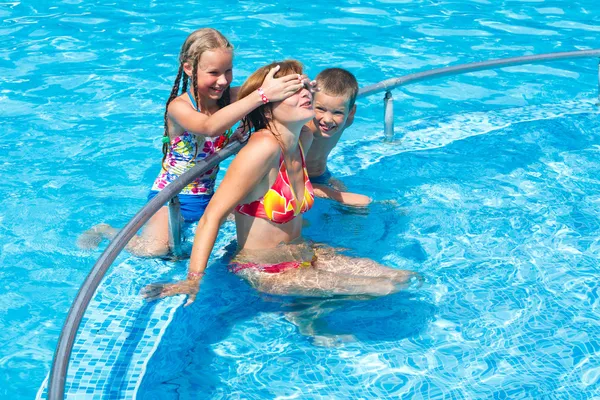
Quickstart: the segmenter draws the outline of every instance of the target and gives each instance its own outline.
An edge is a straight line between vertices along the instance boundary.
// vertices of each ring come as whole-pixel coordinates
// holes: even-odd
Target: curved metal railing
[[[562,60],[595,57],[600,57],[600,49],[593,49],[591,50],[586,50],[567,52],[559,52],[543,54],[491,60],[441,68],[431,70],[407,75],[397,78],[388,79],[378,83],[361,88],[358,95],[360,97],[368,96],[385,91],[384,104],[384,131],[387,139],[393,138],[393,98],[391,92],[392,89],[408,84],[441,77],[497,68]],[[598,100],[600,104],[600,60],[598,66]]]
[[[63,400],[64,391],[68,365],[75,338],[84,314],[95,292],[108,269],[134,235],[164,204],[173,198],[187,185],[203,173],[239,151],[245,145],[236,141],[229,144],[225,148],[201,161],[195,166],[162,190],[133,217],[112,240],[95,264],[80,288],[66,318],[55,353],[48,383],[48,400]],[[441,68],[386,80],[360,89],[358,97],[364,97],[385,91],[384,104],[384,122],[386,137],[393,136],[393,101],[390,90],[400,86],[428,79],[502,67],[560,60],[600,56],[600,49],[569,52],[553,53],[494,60]],[[600,61],[598,71],[599,98],[600,102]]]
[[[245,144],[234,141],[221,150],[202,160],[176,180],[171,183],[162,190],[139,211],[112,240],[97,261],[81,286],[71,307],[63,327],[55,353],[48,385],[48,399],[62,400],[64,396],[64,389],[68,365],[76,334],[86,309],[105,274],[116,258],[135,234],[160,208],[196,178],[230,156],[237,153]]]

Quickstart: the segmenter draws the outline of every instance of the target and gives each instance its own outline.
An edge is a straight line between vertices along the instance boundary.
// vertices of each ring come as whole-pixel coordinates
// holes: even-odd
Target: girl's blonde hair
[[[280,69],[274,75],[275,78],[292,74],[303,74],[303,66],[299,61],[293,60],[283,60],[285,61],[275,62],[260,68],[251,75],[244,83],[241,87],[238,93],[238,99],[242,99],[257,90],[262,84],[265,78],[271,69],[279,65]],[[270,118],[267,117],[267,114],[271,114],[272,106],[271,102],[258,107],[248,114],[242,121],[245,130],[249,132],[251,130],[256,131],[263,129],[268,128],[270,124]]]
[[[200,104],[197,93],[196,83],[197,81],[197,70],[201,55],[206,51],[218,49],[227,49],[233,51],[233,45],[218,31],[211,28],[201,28],[191,33],[186,39],[182,46],[179,56],[179,67],[177,75],[169,97],[166,103],[164,117],[164,137],[169,137],[168,126],[168,106],[179,95],[186,92],[188,88],[188,77],[185,73],[183,67],[186,62],[192,65],[191,90],[196,104]],[[220,108],[227,106],[230,102],[230,90],[228,86],[221,98],[217,102]],[[169,141],[163,144],[163,165],[169,148]]]

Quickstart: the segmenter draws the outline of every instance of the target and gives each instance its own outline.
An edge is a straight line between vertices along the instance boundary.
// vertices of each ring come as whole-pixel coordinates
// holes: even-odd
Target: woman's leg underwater
[[[419,274],[412,271],[396,269],[384,266],[371,259],[365,258],[351,257],[337,253],[334,249],[326,247],[315,247],[316,261],[313,265],[317,270],[326,271],[338,274],[366,277],[385,278],[397,283],[405,283],[414,278],[419,279]]]
[[[353,297],[326,299],[307,298],[299,299],[306,306],[294,311],[289,311],[284,313],[284,318],[297,327],[300,334],[311,339],[311,342],[316,345],[329,347],[338,345],[344,343],[353,342],[357,340],[352,334],[339,334],[328,332],[320,321],[329,314],[343,307],[348,299],[355,299],[359,296],[351,296]]]
[[[311,297],[331,297],[335,295],[355,295],[384,296],[401,290],[390,279],[386,278],[347,275],[322,270],[312,267],[288,270],[284,272],[271,274],[245,270],[237,274],[248,281],[256,289],[262,292],[279,295],[291,295]]]

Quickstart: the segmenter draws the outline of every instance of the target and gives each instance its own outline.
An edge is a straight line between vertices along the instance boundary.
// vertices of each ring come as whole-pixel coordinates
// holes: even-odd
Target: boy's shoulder
[[[311,148],[313,143],[315,130],[314,132],[314,125],[313,121],[310,121],[310,122],[304,125],[301,130],[299,139],[302,146],[305,151]]]
[[[302,130],[303,133],[309,133],[313,135],[317,132],[317,127],[315,124],[314,120],[315,119],[311,120],[305,124]]]

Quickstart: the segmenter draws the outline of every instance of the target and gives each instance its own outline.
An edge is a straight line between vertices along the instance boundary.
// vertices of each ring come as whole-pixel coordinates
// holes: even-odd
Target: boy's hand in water
[[[348,192],[343,192],[323,185],[315,184],[313,186],[314,196],[322,198],[327,198],[338,202],[345,205],[356,207],[365,207],[369,205],[372,201],[372,199],[365,195]]]
[[[188,300],[184,306],[186,307],[194,302],[199,291],[200,285],[200,280],[195,280],[187,279],[185,280],[174,283],[162,284],[157,283],[155,284],[151,284],[142,289],[142,295],[147,301],[151,301],[180,294],[188,294]]]
[[[304,84],[299,74],[292,74],[277,78],[274,78],[274,74],[278,72],[281,67],[278,65],[269,71],[261,86],[269,102],[276,102],[284,100],[294,94],[304,86]]]

